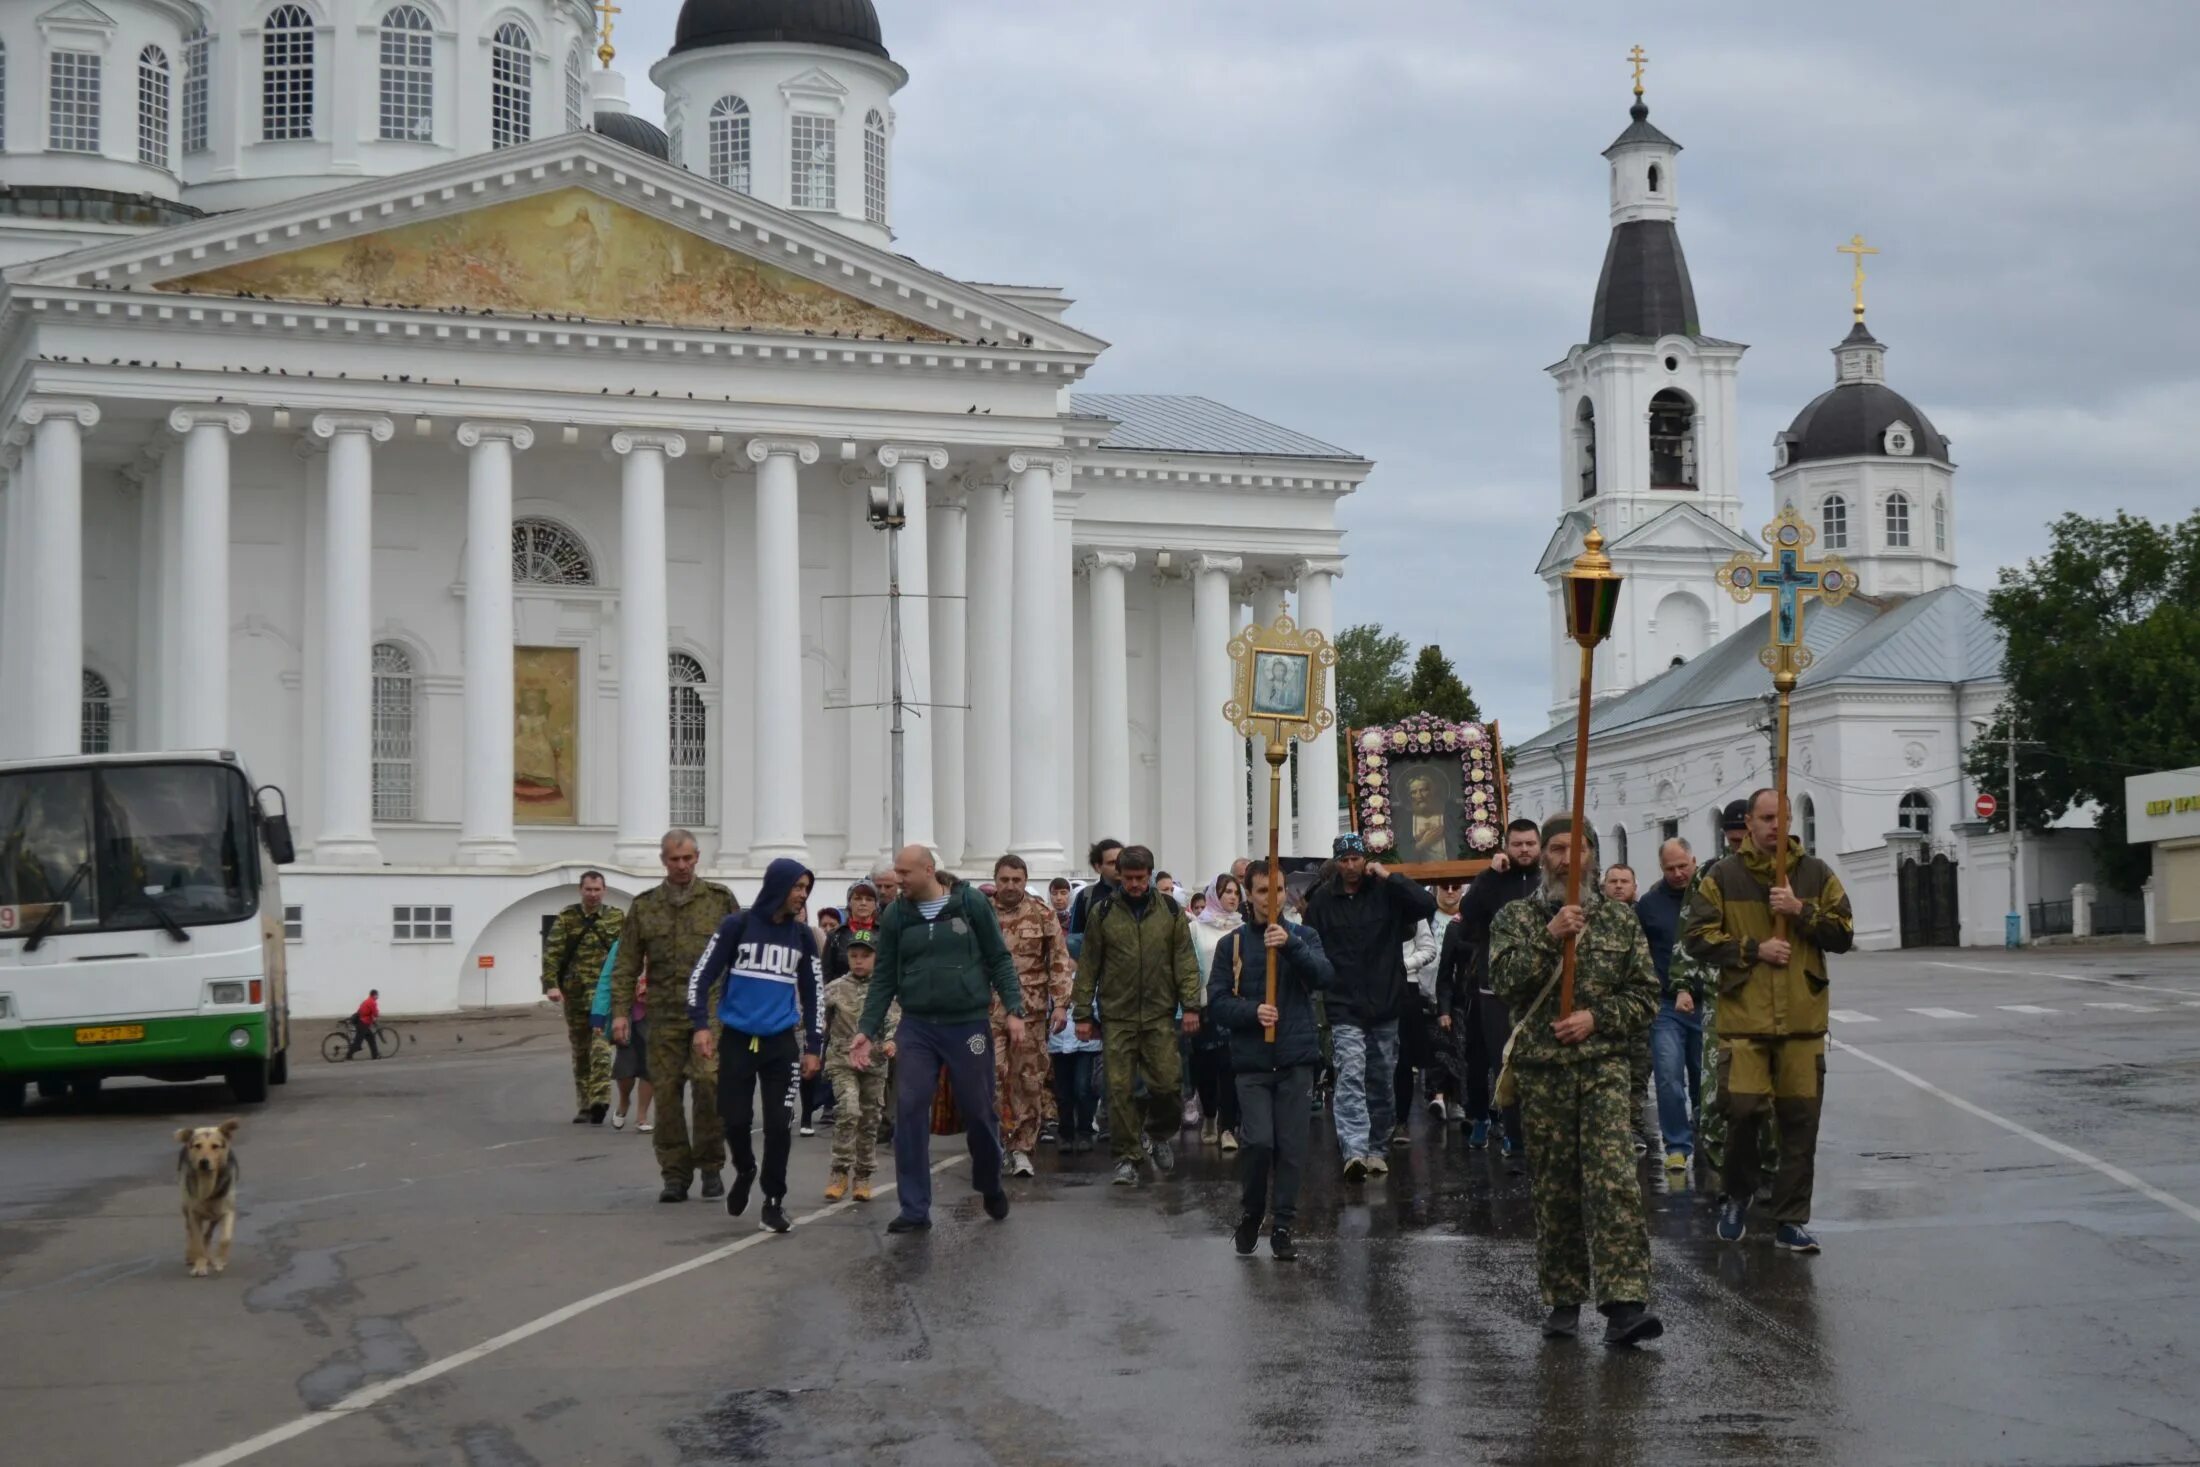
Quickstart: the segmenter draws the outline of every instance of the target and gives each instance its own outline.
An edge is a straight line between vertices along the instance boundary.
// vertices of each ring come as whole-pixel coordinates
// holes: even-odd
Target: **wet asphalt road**
[[[658,1206],[646,1137],[568,1124],[562,1034],[549,1014],[419,1024],[402,1059],[331,1066],[311,1058],[241,1132],[246,1209],[228,1276],[187,1279],[174,1203],[172,1127],[229,1112],[218,1087],[115,1086],[89,1114],[40,1105],[0,1126],[0,1393],[8,1464],[439,1464],[1503,1462],[2200,1463],[2200,953],[2068,950],[1854,958],[1839,970],[1837,1037],[1820,1156],[1815,1260],[1715,1243],[1708,1198],[1646,1167],[1663,1342],[1634,1354],[1539,1340],[1524,1178],[1416,1120],[1416,1147],[1386,1183],[1345,1190],[1324,1158],[1304,1200],[1298,1265],[1234,1257],[1229,1164],[1192,1146],[1173,1181],[1110,1188],[1104,1155],[1042,1162],[1005,1225],[983,1219],[960,1163],[943,1172],[932,1235],[886,1238],[892,1198],[831,1214],[545,1326],[552,1312],[755,1235],[712,1205]],[[357,1410],[327,1411],[354,1393],[524,1329],[525,1336]],[[796,1214],[818,1211],[828,1141],[796,1141]],[[245,1456],[214,1455],[304,1418],[310,1429]]]

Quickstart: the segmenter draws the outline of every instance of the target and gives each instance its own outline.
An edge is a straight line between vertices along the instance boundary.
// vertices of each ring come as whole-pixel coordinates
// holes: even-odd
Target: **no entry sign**
[[[1991,819],[1998,811],[1998,800],[1990,793],[1983,792],[1978,795],[1974,804],[1975,813],[1981,819]]]

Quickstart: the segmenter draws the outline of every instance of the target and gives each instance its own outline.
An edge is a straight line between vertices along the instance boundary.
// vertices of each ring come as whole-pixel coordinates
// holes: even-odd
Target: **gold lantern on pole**
[[[1593,525],[1585,538],[1583,551],[1563,577],[1567,636],[1581,648],[1571,812],[1571,844],[1566,903],[1578,906],[1586,841],[1586,780],[1595,648],[1612,634],[1622,580],[1604,552],[1604,537]],[[1558,1014],[1562,1017],[1572,1013],[1577,941],[1569,936],[1563,952]]]

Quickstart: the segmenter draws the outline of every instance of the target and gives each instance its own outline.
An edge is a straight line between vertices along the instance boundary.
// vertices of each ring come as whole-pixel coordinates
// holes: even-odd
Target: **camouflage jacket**
[[[599,906],[592,920],[578,903],[565,907],[554,921],[543,944],[541,983],[546,994],[579,980],[591,993],[611,948],[620,936],[625,913],[607,904]]]
[[[1180,1011],[1201,1009],[1204,999],[1189,922],[1173,898],[1152,891],[1141,916],[1128,898],[1116,892],[1094,902],[1087,915],[1072,997],[1072,1014],[1081,1021],[1092,1019],[1096,999],[1104,1022],[1131,1029],[1174,1023]]]
[[[687,980],[723,919],[741,909],[729,887],[697,877],[692,896],[683,904],[674,904],[668,885],[661,884],[637,896],[625,919],[614,969],[610,1013],[626,1014],[633,1003],[638,976],[646,965],[651,976],[644,1004],[652,1019],[663,1019],[684,1030],[687,1026]],[[720,985],[714,985],[704,1012],[717,1013]]]
[[[1547,926],[1560,904],[1538,896],[1520,899],[1505,906],[1492,926],[1489,967],[1496,996],[1506,1004],[1517,1024],[1526,1019],[1513,1053],[1516,1063],[1543,1066],[1570,1065],[1630,1054],[1631,1041],[1649,1026],[1658,1008],[1659,983],[1646,938],[1632,908],[1585,891],[1583,901],[1588,923],[1578,938],[1574,992],[1575,1006],[1593,1013],[1595,1021],[1591,1036],[1577,1045],[1561,1045],[1550,1032],[1559,1014],[1556,990],[1531,1017],[1527,1012],[1561,964],[1562,945],[1550,936]]]
[[[1017,974],[1024,996],[1024,1017],[1036,1023],[1046,1019],[1052,1007],[1066,1007],[1070,998],[1075,972],[1059,917],[1047,902],[1028,895],[1014,910],[1004,910],[995,902],[994,911]],[[994,1017],[1001,1018],[1005,1012],[996,997],[993,1006]]]
[[[827,1034],[824,1064],[828,1067],[847,1067],[850,1047],[859,1029],[863,1010],[869,994],[870,978],[859,979],[850,972],[828,984],[824,992]],[[893,1042],[901,1017],[899,1003],[891,1003],[881,1035],[881,1043]],[[873,1058],[874,1072],[881,1073],[878,1059]]]
[[[1752,848],[1720,860],[1701,876],[1686,906],[1682,944],[1690,956],[1718,969],[1719,1033],[1729,1037],[1812,1037],[1827,1033],[1830,1017],[1828,955],[1849,952],[1855,939],[1850,900],[1829,864],[1803,851],[1800,841],[1791,836],[1789,886],[1805,909],[1788,923],[1790,959],[1780,968],[1761,960],[1758,946],[1776,931],[1768,896],[1775,876],[1770,856]]]

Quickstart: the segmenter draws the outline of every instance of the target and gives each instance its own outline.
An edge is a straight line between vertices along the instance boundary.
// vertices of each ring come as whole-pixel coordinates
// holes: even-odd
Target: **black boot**
[[[1272,1229],[1270,1238],[1272,1254],[1277,1261],[1282,1262],[1294,1261],[1298,1256],[1296,1248],[1288,1228],[1278,1225]]]
[[[704,1172],[702,1179],[701,1196],[707,1200],[722,1196],[725,1190],[722,1173],[717,1171]]]
[[[764,1203],[760,1213],[760,1221],[763,1228],[776,1233],[787,1233],[792,1226],[786,1216],[780,1199],[767,1198]]]
[[[1542,1326],[1542,1334],[1549,1339],[1571,1339],[1578,1335],[1580,1306],[1575,1304],[1554,1306]]]
[[[1621,1302],[1604,1306],[1607,1322],[1603,1343],[1612,1348],[1630,1347],[1662,1336],[1662,1322],[1641,1303]]]
[[[602,1125],[610,1111],[608,1102],[598,1102],[591,1105],[588,1114],[588,1118],[591,1124]]]
[[[1260,1216],[1248,1215],[1240,1219],[1233,1232],[1233,1240],[1237,1254],[1241,1256],[1252,1256],[1257,1245],[1261,1220]]]
[[[725,1205],[729,1216],[740,1216],[746,1211],[756,1176],[756,1171],[736,1171],[732,1188],[726,1199]],[[706,1179],[706,1195],[708,1190],[710,1179]]]
[[[688,1191],[687,1184],[665,1181],[658,1199],[660,1203],[677,1203],[687,1201]]]

